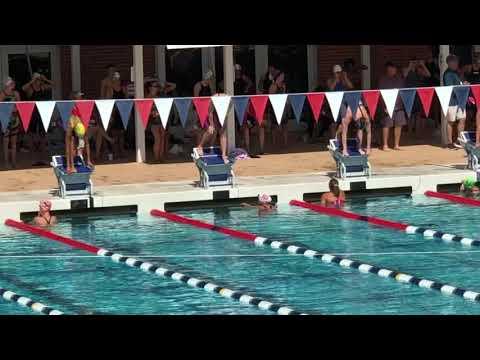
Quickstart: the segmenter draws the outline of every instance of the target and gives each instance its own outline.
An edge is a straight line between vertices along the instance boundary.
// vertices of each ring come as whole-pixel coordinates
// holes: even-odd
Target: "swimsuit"
[[[11,116],[10,121],[8,125],[6,130],[4,132],[4,137],[12,137],[17,135],[19,131],[20,124],[20,120],[17,112],[15,109]],[[3,90],[2,92],[5,96],[3,102],[11,102],[16,101],[16,98],[14,94],[10,95],[6,94]]]

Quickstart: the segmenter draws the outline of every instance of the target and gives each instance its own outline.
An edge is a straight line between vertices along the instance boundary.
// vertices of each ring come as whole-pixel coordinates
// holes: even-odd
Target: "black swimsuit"
[[[15,109],[11,116],[7,129],[4,130],[4,137],[12,137],[18,135],[20,126],[20,120],[18,116],[18,114]],[[16,99],[15,94],[9,95],[2,91],[2,92],[5,96],[3,102],[11,102],[16,101]]]

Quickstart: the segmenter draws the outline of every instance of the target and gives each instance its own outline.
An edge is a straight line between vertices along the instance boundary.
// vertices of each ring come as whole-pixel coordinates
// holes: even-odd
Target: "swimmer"
[[[469,177],[464,180],[461,186],[460,191],[464,193],[468,196],[478,196],[480,193],[480,183],[475,179],[471,177]]]
[[[258,203],[257,205],[253,205],[245,203],[241,204],[242,207],[256,208],[261,212],[267,212],[271,211],[276,210],[276,206],[273,202],[271,197],[266,194],[262,194],[258,196]]]
[[[94,165],[91,161],[90,150],[88,139],[86,136],[86,129],[80,118],[78,110],[75,105],[69,120],[65,136],[66,155],[67,163],[66,169],[68,174],[76,172],[74,165],[74,159],[76,155],[83,157],[83,151],[85,150],[87,161],[87,166],[93,169]]]
[[[345,196],[344,192],[340,189],[338,180],[332,178],[329,183],[329,187],[330,191],[322,195],[321,200],[321,205],[327,207],[332,207],[339,208],[343,207],[345,200]]]
[[[56,216],[52,215],[50,211],[51,211],[52,205],[51,201],[47,200],[42,200],[39,204],[39,210],[38,215],[34,218],[33,223],[34,221],[34,225],[41,226],[49,226],[54,225],[58,222]]]

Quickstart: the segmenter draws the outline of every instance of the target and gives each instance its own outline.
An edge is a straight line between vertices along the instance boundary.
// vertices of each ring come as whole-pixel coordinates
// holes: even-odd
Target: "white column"
[[[144,88],[143,83],[144,79],[143,58],[143,45],[133,45],[133,63],[135,91],[135,98],[140,99],[144,99]],[[141,163],[145,162],[146,158],[145,143],[145,133],[144,126],[138,113],[135,110],[135,127],[136,149],[136,159],[137,163]]]
[[[268,45],[255,45],[255,51],[254,49],[255,57],[255,79],[256,85],[255,83],[257,90],[259,87],[259,82],[262,76],[267,72],[268,64]]]
[[[232,96],[234,95],[234,63],[233,46],[229,45],[223,47],[224,85],[224,89],[226,94]],[[226,124],[227,137],[228,151],[229,152],[235,149],[235,131],[236,129],[235,124],[235,120],[233,108],[231,108],[227,115]]]
[[[362,89],[371,89],[371,50],[370,45],[361,45],[361,65],[365,65],[368,66],[368,70],[363,70],[361,74],[362,76],[361,80],[362,84]]]
[[[441,85],[443,85],[443,75],[447,68],[448,68],[446,60],[447,57],[450,53],[450,46],[448,45],[440,45],[439,50],[439,59],[440,77]],[[447,122],[446,118],[443,114],[443,111],[441,111],[441,137],[442,145],[447,145],[448,141],[447,134]]]
[[[72,86],[72,91],[80,91],[81,89],[81,62],[80,45],[71,45],[71,64]]]
[[[206,48],[202,48],[201,50],[202,64],[202,75],[204,75],[207,71],[211,70],[214,74],[214,78],[216,79],[215,68],[215,48],[213,47],[210,47]],[[212,90],[215,94],[216,90],[216,84],[214,81],[212,84]]]
[[[308,91],[313,91],[318,84],[319,81],[318,76],[318,45],[307,45],[307,52],[308,74]]]
[[[160,82],[165,83],[166,81],[166,63],[165,58],[166,46],[164,45],[156,45],[155,48],[155,67],[157,75],[160,81]]]

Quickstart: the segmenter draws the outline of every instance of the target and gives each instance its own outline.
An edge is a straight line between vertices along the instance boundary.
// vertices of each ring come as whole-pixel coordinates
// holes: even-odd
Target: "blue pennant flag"
[[[134,103],[133,100],[117,100],[115,103],[116,106],[120,115],[121,120],[125,130],[127,129],[128,124]]]
[[[178,113],[182,126],[185,127],[188,117],[192,101],[192,99],[190,98],[174,98],[174,103]]]
[[[306,97],[306,96],[301,94],[298,94],[294,95],[289,95],[288,99],[289,99],[292,108],[296,119],[296,120],[299,124],[302,113]]]
[[[354,118],[360,103],[361,99],[361,92],[346,92],[345,91],[343,100],[351,110],[352,113]]]
[[[0,123],[3,130],[4,131],[7,129],[11,118],[11,116],[13,109],[14,103],[11,103],[7,102],[5,103],[0,103]]]
[[[470,95],[470,87],[468,86],[455,86],[454,88],[453,86],[453,91],[456,98],[458,107],[463,110],[465,110],[469,95]]]
[[[246,112],[249,101],[249,97],[247,96],[237,96],[232,98],[233,103],[236,115],[237,115],[237,120],[240,126],[242,126],[245,119],[245,112]]]
[[[403,102],[406,114],[410,118],[412,112],[416,94],[416,89],[401,89],[400,91],[399,89],[399,94]]]
[[[74,102],[72,101],[63,101],[59,102],[56,102],[56,106],[61,118],[63,128],[66,129],[67,127],[67,122],[68,122],[71,115],[72,110],[74,106]]]

